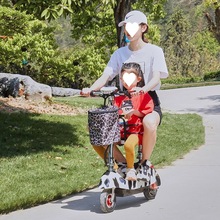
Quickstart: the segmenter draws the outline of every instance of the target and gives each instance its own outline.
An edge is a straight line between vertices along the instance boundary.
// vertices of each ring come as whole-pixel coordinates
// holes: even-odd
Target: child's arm
[[[126,119],[130,119],[132,115],[136,115],[137,117],[142,118],[146,115],[140,112],[141,111],[135,110],[134,109],[132,110],[127,114],[125,116]]]

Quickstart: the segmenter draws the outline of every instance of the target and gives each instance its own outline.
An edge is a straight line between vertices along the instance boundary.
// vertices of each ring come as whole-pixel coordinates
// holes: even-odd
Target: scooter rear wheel
[[[145,197],[147,200],[151,200],[155,199],[158,189],[153,189],[149,187],[146,187],[143,192]],[[159,175],[157,173],[156,178],[156,182],[157,186],[160,186],[161,184],[161,180]]]
[[[102,211],[106,213],[111,212],[113,212],[116,206],[116,196],[112,191],[112,189],[108,189],[110,190],[105,190],[101,193],[100,198],[100,206]]]

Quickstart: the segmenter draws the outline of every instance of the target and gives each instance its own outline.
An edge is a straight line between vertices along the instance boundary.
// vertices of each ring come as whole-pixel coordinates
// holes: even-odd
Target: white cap
[[[135,10],[134,11],[130,11],[130,12],[126,14],[124,21],[122,21],[117,25],[120,27],[127,23],[136,23],[140,24],[143,23],[147,24],[147,18],[145,14],[139,11]]]

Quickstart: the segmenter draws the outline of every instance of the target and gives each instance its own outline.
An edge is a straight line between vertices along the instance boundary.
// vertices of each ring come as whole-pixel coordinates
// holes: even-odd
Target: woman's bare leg
[[[143,120],[144,131],[142,143],[143,147],[142,152],[143,156],[142,158],[142,162],[146,160],[149,160],[153,151],[154,147],[156,143],[157,133],[157,128],[159,124],[160,121],[160,117],[158,113],[154,111],[153,112],[145,116]]]

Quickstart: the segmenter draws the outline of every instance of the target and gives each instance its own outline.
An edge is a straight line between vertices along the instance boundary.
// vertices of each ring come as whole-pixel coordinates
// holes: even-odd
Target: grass
[[[6,213],[15,210],[29,207],[57,199],[93,187],[97,185],[102,174],[106,169],[102,161],[96,154],[90,145],[87,127],[87,115],[82,115],[72,116],[44,115],[17,113],[9,114],[0,112],[0,119],[1,123],[0,132],[0,192],[1,198],[0,209],[0,213]],[[158,141],[152,156],[152,162],[158,167],[171,164],[175,160],[182,157],[192,149],[197,148],[204,143],[204,129],[201,117],[195,114],[173,114],[165,113],[162,124],[158,130]],[[59,102],[63,102],[83,108],[90,108],[95,105],[102,103],[102,100],[97,98],[83,98],[79,97],[73,98],[68,97],[64,98],[57,98],[53,101]]]
[[[89,109],[94,107],[95,106],[101,106],[103,103],[103,99],[98,97],[89,97],[91,98],[83,97],[78,96],[80,97],[75,96],[77,97],[67,97],[63,98],[61,97],[57,97],[53,100],[56,102],[60,102],[74,106],[76,106],[80,108],[84,108]]]
[[[202,122],[201,116],[194,114],[164,114],[162,122],[158,129],[158,136],[157,143],[155,148],[151,159],[155,165],[160,167],[164,165],[169,165],[178,158],[181,158],[192,149],[196,149],[204,143],[204,128]]]
[[[200,82],[190,83],[174,84],[165,84],[167,83],[162,84],[161,90],[162,89],[170,89],[181,88],[192,87],[196,87],[207,86],[220,85],[220,80],[215,80],[217,81],[208,81]]]

